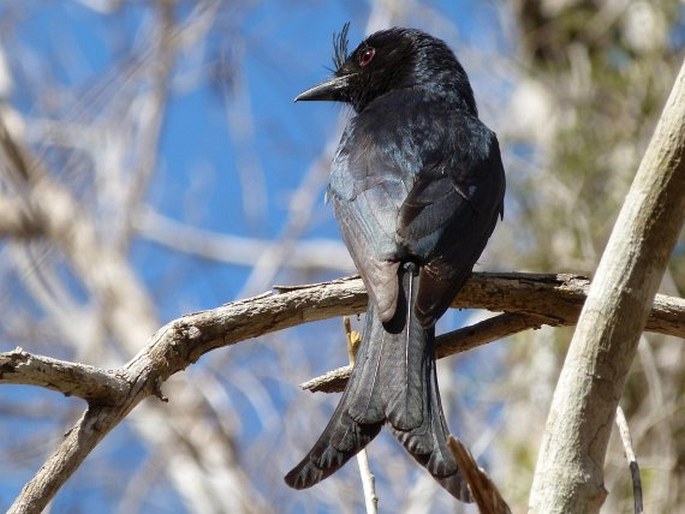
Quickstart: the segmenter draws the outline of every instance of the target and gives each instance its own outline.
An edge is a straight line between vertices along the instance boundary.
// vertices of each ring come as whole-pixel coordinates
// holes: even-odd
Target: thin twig
[[[628,462],[631,475],[634,499],[634,510],[635,514],[643,514],[643,499],[641,477],[639,467],[634,450],[632,446],[632,441],[629,428],[623,409],[618,405],[616,411],[616,421],[626,457]]]
[[[365,447],[356,456],[357,463],[359,468],[365,502],[365,506],[367,514],[376,514],[378,511],[377,507],[378,505],[379,499],[376,493],[375,484],[375,476],[372,471],[371,471],[367,452]]]

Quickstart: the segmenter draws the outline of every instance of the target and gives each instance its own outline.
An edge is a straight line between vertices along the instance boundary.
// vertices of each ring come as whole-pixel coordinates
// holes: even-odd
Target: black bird
[[[295,100],[328,100],[349,103],[355,112],[346,127],[333,162],[328,191],[346,245],[369,293],[369,308],[354,370],[329,424],[305,458],[284,479],[293,488],[307,488],[330,476],[377,435],[384,423],[419,463],[458,500],[471,501],[470,491],[447,445],[448,433],[438,389],[434,356],[435,324],[469,276],[503,210],[505,178],[496,135],[479,120],[474,96],[467,75],[445,42],[416,29],[394,28],[374,33],[347,55],[347,23],[334,39],[334,77],[300,94]]]

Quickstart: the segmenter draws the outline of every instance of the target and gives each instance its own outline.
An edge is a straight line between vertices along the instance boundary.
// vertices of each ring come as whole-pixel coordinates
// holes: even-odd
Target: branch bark
[[[76,396],[91,402],[100,402],[116,404],[124,400],[128,391],[128,384],[112,372],[79,363],[74,363],[28,353],[18,348],[11,352],[0,354],[0,383],[9,383],[39,386],[60,392],[66,396]]]
[[[597,513],[607,494],[603,482],[603,463],[616,410],[643,329],[648,321],[649,309],[685,218],[685,83],[685,63],[682,68],[621,210],[589,291],[554,394],[531,491],[529,513]]]

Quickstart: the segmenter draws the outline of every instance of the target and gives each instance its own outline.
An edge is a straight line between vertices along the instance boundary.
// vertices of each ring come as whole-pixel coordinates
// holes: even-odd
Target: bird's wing
[[[444,312],[469,275],[493,230],[497,220],[503,213],[505,178],[496,136],[475,118],[463,117],[451,127],[455,136],[448,144],[452,147],[446,158],[424,167],[418,175],[411,190],[400,208],[397,232],[401,242],[422,260],[418,295],[415,307],[417,316],[424,326],[431,326]]]
[[[389,148],[380,144],[371,128],[355,123],[358,119],[348,124],[332,167],[329,189],[329,196],[333,201],[335,213],[343,238],[382,321],[390,320],[395,312],[398,295],[398,269],[399,263],[396,230],[399,210],[411,187],[405,183],[406,177],[402,175],[403,169],[389,153]]]
[[[398,295],[397,268],[402,261],[416,261],[421,267],[416,311],[423,326],[430,326],[441,316],[467,277],[486,243],[502,210],[504,174],[496,138],[477,118],[440,106],[404,101],[401,109],[378,101],[374,112],[363,113],[348,126],[334,161],[329,190],[345,242],[383,321],[388,321],[394,313]]]

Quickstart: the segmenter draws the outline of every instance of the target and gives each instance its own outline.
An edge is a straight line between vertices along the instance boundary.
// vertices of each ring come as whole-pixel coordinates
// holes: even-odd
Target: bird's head
[[[396,27],[374,33],[359,44],[352,53],[347,52],[347,33],[350,26],[347,22],[339,34],[334,35],[334,61],[335,71],[333,77],[303,92],[296,97],[294,101],[328,100],[350,103],[357,112],[361,112],[371,101],[393,90],[415,87],[426,94],[450,96],[462,103],[472,114],[477,115],[475,100],[467,75],[453,53],[443,41],[419,30]]]

